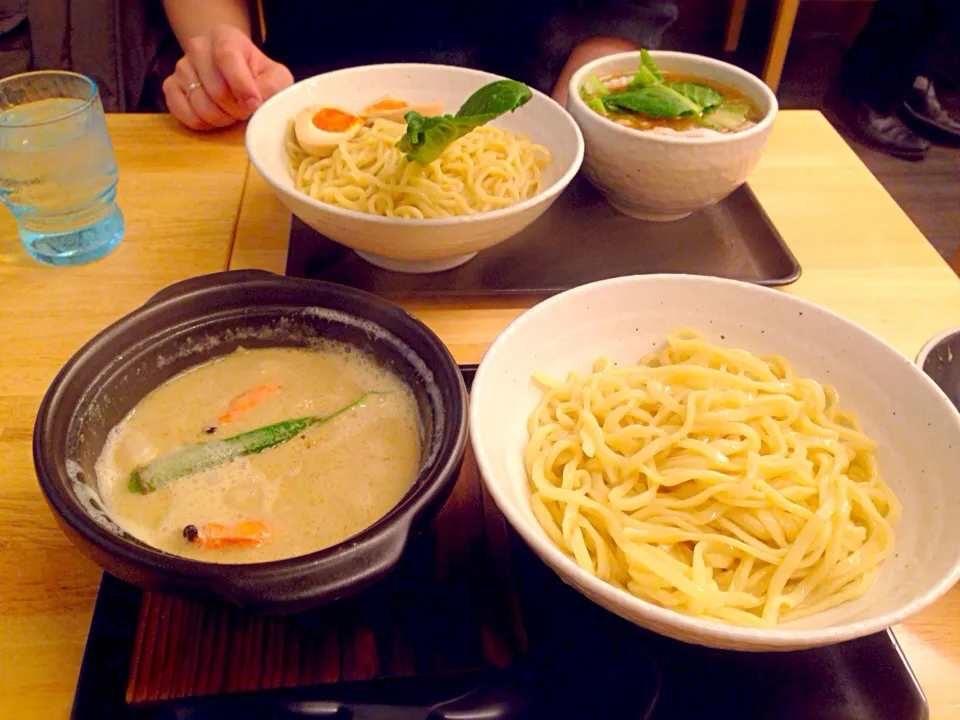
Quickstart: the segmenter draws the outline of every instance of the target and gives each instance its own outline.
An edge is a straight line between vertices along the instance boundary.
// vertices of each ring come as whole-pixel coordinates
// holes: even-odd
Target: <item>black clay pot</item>
[[[426,326],[396,306],[367,293],[327,283],[292,279],[260,271],[235,271],[198,277],[166,288],[141,307],[102,332],[77,352],[55,378],[40,407],[34,433],[34,462],[42,490],[64,532],[78,548],[113,575],[144,588],[206,596],[218,596],[243,607],[266,612],[296,612],[354,594],[387,574],[398,563],[411,537],[437,513],[455,483],[466,444],[466,390],[457,365],[445,346]],[[406,380],[417,396],[424,432],[424,453],[419,477],[397,506],[370,528],[331,548],[287,560],[240,565],[206,563],[174,556],[149,547],[121,530],[103,511],[93,469],[108,433],[148,392],[187,368],[242,347],[307,346],[319,337],[345,341],[371,354]]]

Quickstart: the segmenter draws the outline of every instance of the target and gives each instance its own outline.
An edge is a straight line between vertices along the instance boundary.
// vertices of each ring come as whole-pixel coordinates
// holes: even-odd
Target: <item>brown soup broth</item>
[[[658,127],[669,128],[679,132],[696,129],[701,127],[695,118],[689,116],[674,118],[654,118],[638,112],[630,113],[616,113],[610,112],[609,117],[616,122],[640,130],[648,130]],[[715,90],[723,96],[725,101],[747,102],[751,108],[746,119],[752,124],[761,120],[763,116],[759,108],[751,98],[742,92],[730,86],[693,75],[669,72],[662,72],[664,80],[668,82],[701,84]],[[601,79],[605,85],[625,78],[629,79],[635,76],[633,72],[611,74]]]

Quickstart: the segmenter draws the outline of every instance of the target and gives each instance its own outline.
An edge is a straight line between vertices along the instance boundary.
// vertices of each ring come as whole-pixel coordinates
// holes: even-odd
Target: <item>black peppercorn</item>
[[[204,427],[204,432],[207,434],[212,434],[216,432],[217,428],[216,426],[211,426]]]
[[[199,535],[199,531],[195,525],[186,525],[183,530],[183,534],[184,538],[190,542],[195,542]]]

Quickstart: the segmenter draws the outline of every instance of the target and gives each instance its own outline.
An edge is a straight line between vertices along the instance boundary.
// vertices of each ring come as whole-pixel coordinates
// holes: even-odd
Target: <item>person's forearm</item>
[[[249,36],[251,32],[251,24],[247,0],[162,0],[167,17],[181,48],[186,48],[187,42],[194,37],[207,34],[218,25],[227,24],[238,28]]]
[[[570,79],[575,72],[584,65],[598,58],[617,53],[637,49],[636,44],[626,39],[614,37],[592,37],[578,44],[571,52],[562,70],[552,93],[552,97],[563,106],[566,102],[568,86]]]

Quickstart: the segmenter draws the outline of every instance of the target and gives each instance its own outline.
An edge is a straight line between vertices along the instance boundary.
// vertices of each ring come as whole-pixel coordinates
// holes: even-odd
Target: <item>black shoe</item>
[[[886,114],[879,112],[864,102],[857,102],[848,113],[847,124],[852,132],[861,140],[896,157],[909,160],[922,160],[926,155],[930,147],[930,142],[916,134],[895,114]]]
[[[921,133],[928,134],[933,140],[945,140],[952,143],[960,143],[960,121],[952,117],[942,106],[936,94],[933,82],[927,78],[921,76],[915,80],[909,99],[903,105],[903,113],[906,120]]]

